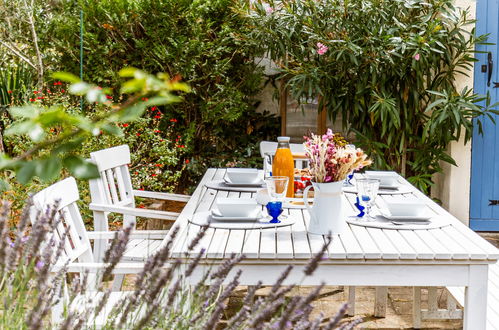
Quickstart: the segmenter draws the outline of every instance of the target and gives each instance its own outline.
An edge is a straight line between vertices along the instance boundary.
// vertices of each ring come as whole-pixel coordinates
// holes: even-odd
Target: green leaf
[[[0,192],[2,192],[2,193],[11,189],[11,187],[9,183],[5,180],[4,179],[0,179]]]
[[[135,76],[136,71],[138,71],[138,69],[131,67],[126,67],[128,68],[124,68],[119,71],[119,76],[122,77],[127,78],[131,78]]]
[[[56,179],[60,173],[62,166],[61,160],[57,156],[52,156],[41,160],[37,162],[36,171],[36,175],[41,179],[46,182]]]
[[[10,107],[8,110],[11,116],[15,118],[33,118],[37,116],[38,114],[38,108],[33,106],[29,106],[17,107]]]
[[[54,154],[68,152],[74,151],[76,149],[81,146],[81,145],[85,140],[86,139],[82,137],[78,137],[78,138],[72,140],[68,142],[63,143],[53,149],[52,153]]]
[[[75,75],[67,72],[56,72],[51,75],[52,78],[70,83],[75,84],[73,83],[77,83],[81,81],[81,79]]]
[[[83,179],[91,179],[99,177],[99,173],[98,169],[96,165],[78,156],[70,155],[65,158],[63,162],[64,166],[71,172],[71,174],[78,178]]]
[[[16,171],[16,176],[18,181],[22,184],[26,184],[36,175],[37,163],[36,161],[29,161],[23,163],[18,171]]]

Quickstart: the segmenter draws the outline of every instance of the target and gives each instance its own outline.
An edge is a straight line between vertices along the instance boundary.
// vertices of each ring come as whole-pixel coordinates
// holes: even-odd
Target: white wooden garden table
[[[488,267],[499,259],[499,251],[415,188],[412,194],[424,201],[434,214],[450,219],[450,225],[439,229],[419,230],[400,230],[371,228],[349,225],[346,233],[334,236],[327,255],[313,275],[305,277],[302,271],[312,255],[321,249],[326,237],[306,233],[306,226],[309,219],[308,211],[301,209],[287,209],[290,215],[300,218],[292,226],[268,229],[247,230],[209,229],[197,248],[186,254],[188,244],[201,227],[188,223],[194,212],[209,211],[217,197],[250,197],[253,193],[218,191],[205,188],[204,183],[223,178],[226,169],[209,169],[176,222],[181,229],[173,247],[173,255],[178,258],[187,259],[195,256],[201,247],[207,251],[198,271],[199,277],[205,269],[220,263],[233,252],[247,256],[236,269],[242,269],[241,285],[252,285],[260,281],[265,285],[272,285],[289,264],[295,266],[286,282],[304,285],[319,285],[322,281],[327,285],[362,286],[462,286],[467,287],[464,310],[464,329],[485,329],[486,325]],[[346,197],[345,206],[349,215],[357,214]]]

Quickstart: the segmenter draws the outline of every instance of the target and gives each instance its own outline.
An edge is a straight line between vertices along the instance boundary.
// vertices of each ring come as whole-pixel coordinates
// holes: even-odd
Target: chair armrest
[[[139,197],[155,199],[168,200],[186,202],[188,202],[191,196],[190,195],[186,195],[169,193],[156,192],[139,190],[133,190],[133,192],[134,196]]]
[[[103,271],[110,264],[104,263],[96,263],[88,262],[84,263],[76,262],[72,262],[74,263],[69,263],[66,267],[68,273],[83,273],[87,271],[94,273],[99,271]],[[112,272],[114,274],[137,274],[141,272],[144,267],[144,263],[120,263],[116,264]],[[61,270],[65,265],[61,263],[56,263],[51,269],[51,273],[55,273]]]
[[[167,230],[137,230],[130,233],[129,239],[164,239],[169,231]],[[108,239],[113,239],[118,231],[91,231],[87,233],[89,240]]]
[[[172,212],[156,210],[137,208],[121,206],[110,205],[104,204],[90,203],[89,209],[93,211],[112,212],[127,215],[131,215],[140,217],[157,219],[166,220],[176,220],[180,213]]]

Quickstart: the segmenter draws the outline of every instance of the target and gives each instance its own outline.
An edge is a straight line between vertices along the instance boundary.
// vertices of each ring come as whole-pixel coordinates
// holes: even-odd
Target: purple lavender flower
[[[40,271],[43,267],[45,264],[42,260],[38,260],[35,265],[35,269],[38,271]]]

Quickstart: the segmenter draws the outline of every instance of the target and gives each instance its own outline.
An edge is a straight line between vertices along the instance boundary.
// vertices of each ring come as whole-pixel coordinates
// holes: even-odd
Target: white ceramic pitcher
[[[342,204],[342,193],[343,181],[338,182],[322,183],[312,182],[314,189],[314,202],[312,206],[309,205],[308,200],[308,191],[312,186],[309,186],[304,190],[303,195],[304,202],[310,215],[310,220],[308,228],[308,232],[314,234],[326,234],[330,233],[335,234],[340,234],[344,232],[347,225],[344,216]]]

